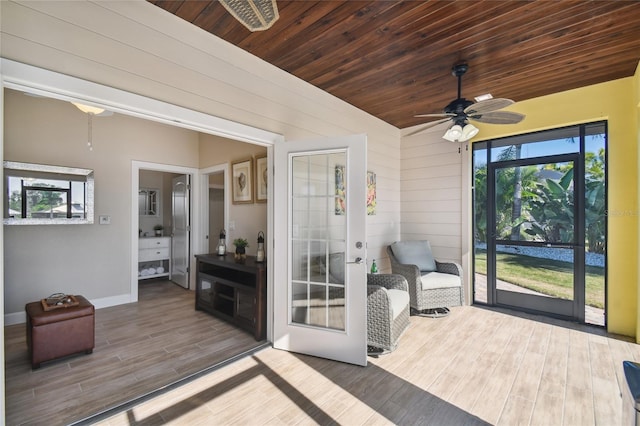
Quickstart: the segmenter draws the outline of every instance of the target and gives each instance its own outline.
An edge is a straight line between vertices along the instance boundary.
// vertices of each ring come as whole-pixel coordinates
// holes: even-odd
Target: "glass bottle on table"
[[[373,259],[371,267],[371,274],[377,274],[378,272],[378,268],[375,259]]]

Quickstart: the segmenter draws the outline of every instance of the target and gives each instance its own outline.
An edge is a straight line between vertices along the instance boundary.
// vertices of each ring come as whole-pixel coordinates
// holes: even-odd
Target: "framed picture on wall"
[[[346,194],[345,177],[345,165],[336,165],[335,168],[335,215],[344,215],[345,213]]]
[[[232,176],[232,200],[233,204],[253,203],[253,162],[252,157],[248,159],[236,162],[232,162],[231,172]]]
[[[367,173],[367,215],[376,215],[376,207],[377,203],[376,196],[376,173],[369,171]]]
[[[346,194],[345,173],[345,165],[335,165],[335,215],[344,215],[345,213]],[[376,173],[367,170],[367,205],[367,215],[376,215],[376,208],[377,204],[376,195]]]
[[[257,157],[255,160],[255,188],[256,194],[255,196],[256,202],[267,202],[268,169],[267,164],[267,157],[265,156],[263,157]]]

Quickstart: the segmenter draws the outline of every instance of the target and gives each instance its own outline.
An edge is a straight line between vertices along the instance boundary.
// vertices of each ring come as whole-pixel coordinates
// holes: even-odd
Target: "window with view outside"
[[[8,176],[7,181],[9,195],[8,208],[4,217],[13,218],[86,218],[85,204],[84,200],[85,192],[85,183],[81,182]]]

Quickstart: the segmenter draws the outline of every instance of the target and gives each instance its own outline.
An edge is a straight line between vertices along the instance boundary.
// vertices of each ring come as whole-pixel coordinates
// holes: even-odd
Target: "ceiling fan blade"
[[[471,105],[465,108],[464,112],[469,115],[483,114],[501,109],[511,105],[515,103],[514,101],[509,99],[503,98],[495,98],[478,102]]]
[[[524,119],[525,115],[520,113],[507,111],[495,111],[482,114],[477,114],[469,115],[468,118],[479,122],[491,124],[514,124],[518,123]]]
[[[402,136],[405,136],[403,137],[410,136],[417,134],[444,123],[452,120],[450,118],[446,118],[444,119],[438,120],[427,123],[419,127],[413,131]]]
[[[451,117],[455,116],[455,114],[449,113],[436,113],[432,114],[428,114],[414,115],[414,117]]]

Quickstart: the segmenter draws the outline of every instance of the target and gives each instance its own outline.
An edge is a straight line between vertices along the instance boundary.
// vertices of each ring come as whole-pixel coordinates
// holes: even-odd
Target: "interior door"
[[[577,155],[569,154],[556,156],[499,162],[490,165],[491,186],[488,195],[493,198],[489,226],[493,229],[487,254],[489,290],[492,294],[496,304],[524,309],[584,321],[585,288],[584,281],[584,245],[577,242],[584,241],[584,231],[580,200],[583,200],[580,172],[576,167]],[[561,270],[568,272],[569,280],[560,280],[558,260],[568,267]],[[532,181],[536,184],[521,185],[526,180]]]
[[[366,135],[356,135],[343,137],[309,141],[279,143],[274,146],[274,218],[274,304],[273,345],[277,348],[360,365],[366,365],[366,145]]]
[[[182,175],[172,179],[172,242],[171,259],[172,264],[171,273],[171,278],[173,282],[185,288],[189,288],[189,262],[190,228],[190,196],[189,175]]]

